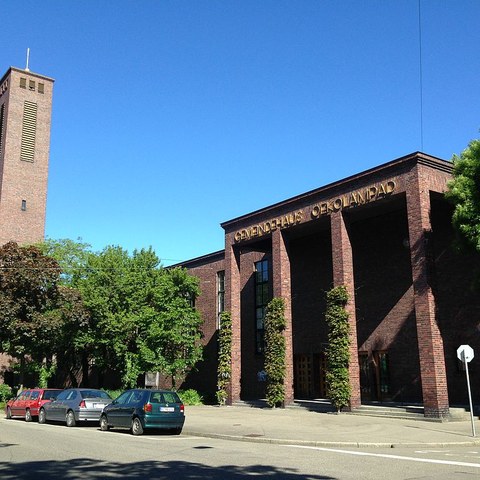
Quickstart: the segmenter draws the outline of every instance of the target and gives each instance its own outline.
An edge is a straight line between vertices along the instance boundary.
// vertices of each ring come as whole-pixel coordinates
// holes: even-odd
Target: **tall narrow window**
[[[265,311],[270,298],[269,271],[269,265],[268,260],[263,260],[255,263],[255,317],[256,353],[263,353],[264,349],[264,327]]]
[[[37,103],[26,101],[24,103],[24,109],[22,129],[21,148],[20,156],[21,160],[26,161],[33,162],[34,158],[36,134],[37,114]]]
[[[221,315],[225,308],[225,271],[218,271],[217,274],[217,329],[220,329]]]
[[[25,90],[26,86],[26,78],[22,77],[20,78],[20,82],[19,84],[20,88],[24,88]]]
[[[26,211],[27,206],[26,204],[26,200],[22,200],[21,205],[21,209],[22,211]]]
[[[0,107],[0,156],[3,150],[3,138],[4,122],[4,118],[5,104],[2,104]]]

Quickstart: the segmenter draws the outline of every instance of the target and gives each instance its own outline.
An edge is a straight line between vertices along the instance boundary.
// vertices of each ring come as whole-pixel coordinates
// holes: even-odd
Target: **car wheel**
[[[76,426],[76,422],[74,414],[74,412],[70,410],[70,411],[67,412],[66,417],[66,423],[67,427],[74,427]]]
[[[46,414],[44,409],[43,408],[39,410],[38,422],[41,424],[45,424],[46,422]]]
[[[26,422],[30,422],[32,421],[32,417],[31,413],[29,409],[27,409],[25,413],[25,420]]]
[[[6,417],[7,419],[11,419],[12,417],[12,415],[10,407],[7,407],[6,413]]]
[[[100,419],[100,430],[103,431],[108,431],[110,427],[109,428],[107,417],[104,415],[102,415]]]
[[[143,434],[143,430],[144,430],[141,422],[139,418],[137,417],[136,417],[132,420],[132,424],[131,428],[132,434],[137,436]]]

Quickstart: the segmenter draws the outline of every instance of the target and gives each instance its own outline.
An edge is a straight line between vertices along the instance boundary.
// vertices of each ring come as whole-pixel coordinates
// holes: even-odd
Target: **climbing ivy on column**
[[[286,327],[285,312],[285,304],[283,298],[274,298],[268,304],[264,323],[265,331],[265,360],[264,367],[267,375],[266,398],[267,402],[270,407],[283,406],[285,398],[285,390],[284,383],[286,372],[286,361],[285,357],[286,351],[286,345],[284,333]]]
[[[328,339],[328,345],[326,353],[327,361],[327,370],[326,374],[327,392],[329,399],[339,412],[343,407],[348,406],[351,396],[351,388],[349,378],[350,341],[349,336],[349,315],[345,308],[348,301],[348,293],[345,286],[339,286],[331,289],[327,294],[326,322],[329,328]]]
[[[232,340],[232,330],[231,313],[227,311],[223,311],[220,316],[219,341],[218,367],[217,370],[217,400],[220,405],[225,405],[228,397],[228,389],[231,379]]]

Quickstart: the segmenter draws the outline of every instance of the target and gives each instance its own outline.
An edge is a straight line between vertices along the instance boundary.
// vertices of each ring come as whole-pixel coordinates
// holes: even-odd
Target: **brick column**
[[[285,405],[292,404],[294,399],[293,384],[293,354],[292,331],[291,289],[291,282],[290,261],[284,237],[280,229],[276,229],[272,235],[272,253],[273,275],[273,296],[283,298],[285,303],[285,312],[286,328],[284,333],[286,345],[286,373],[284,385],[285,387]]]
[[[343,285],[346,287],[349,298],[346,308],[349,315],[350,331],[350,349],[349,374],[351,389],[350,409],[358,408],[361,404],[359,367],[358,358],[358,346],[356,324],[355,297],[353,259],[352,249],[348,232],[342,212],[337,212],[330,215],[331,221],[332,255],[333,267],[333,283],[335,287]]]
[[[413,174],[407,190],[407,209],[413,286],[414,292],[414,302],[418,340],[424,411],[425,417],[444,418],[449,417],[449,406],[445,362],[442,337],[436,319],[436,308],[432,285],[434,278],[433,266],[435,261],[431,257],[432,249],[429,240],[431,232],[430,213],[430,199],[429,190],[420,177],[420,173],[417,169]]]
[[[233,234],[227,234],[225,238],[225,309],[231,313],[232,331],[232,351],[231,366],[232,370],[227,402],[230,405],[236,401],[240,400],[241,386],[241,310],[240,287],[240,263],[239,254],[234,245]]]

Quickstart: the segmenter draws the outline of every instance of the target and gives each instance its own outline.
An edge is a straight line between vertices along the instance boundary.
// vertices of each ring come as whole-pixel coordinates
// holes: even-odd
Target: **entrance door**
[[[361,393],[361,401],[379,401],[381,402],[390,400],[390,389],[388,352],[384,351],[375,351],[370,355],[366,352],[359,352],[360,379]]]
[[[325,378],[326,366],[326,361],[324,353],[316,353],[312,354],[299,354],[294,356],[294,368],[295,372],[294,383],[294,394],[296,398],[310,399],[315,398],[326,398],[326,382]]]

